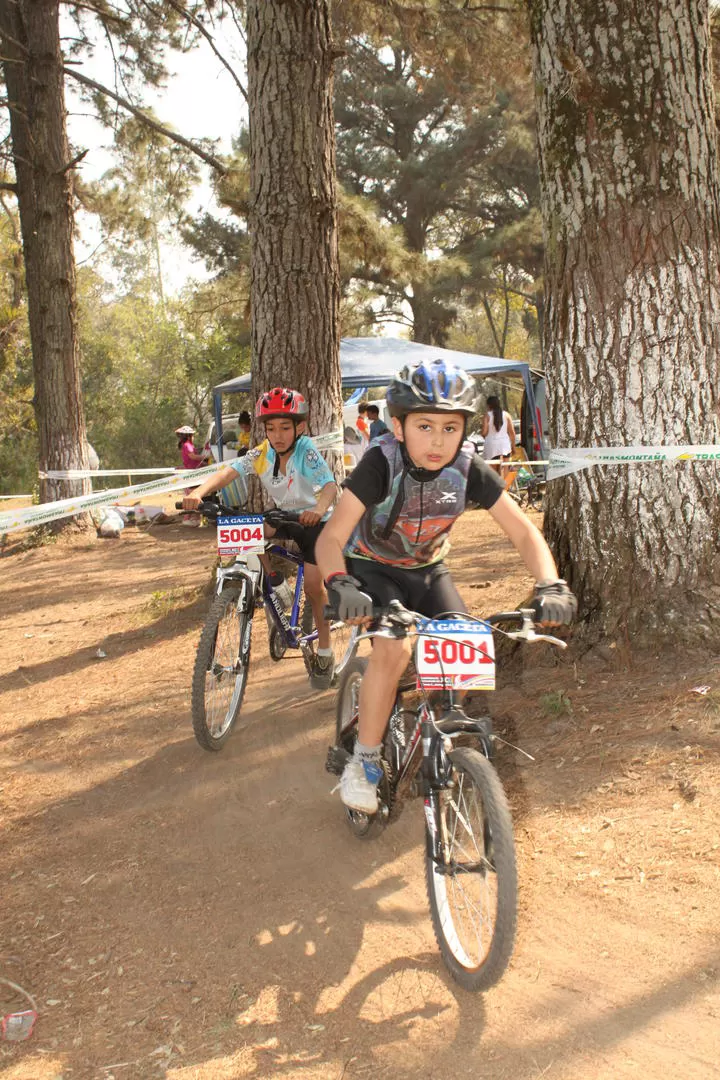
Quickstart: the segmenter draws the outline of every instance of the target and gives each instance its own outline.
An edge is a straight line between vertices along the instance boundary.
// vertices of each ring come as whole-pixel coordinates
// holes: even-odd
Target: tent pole
[[[221,463],[224,458],[223,431],[222,422],[222,391],[215,390],[213,396],[214,408],[216,441],[218,449],[218,459]]]

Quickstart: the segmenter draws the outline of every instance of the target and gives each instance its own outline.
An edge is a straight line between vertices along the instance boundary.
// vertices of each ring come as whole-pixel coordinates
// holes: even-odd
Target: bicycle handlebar
[[[185,511],[201,514],[214,522],[220,516],[226,515],[231,516],[246,513],[242,508],[234,507],[225,507],[212,500],[202,500],[198,508],[193,511]],[[288,511],[276,508],[258,512],[256,516],[260,516],[273,526],[285,523],[299,523],[300,511]],[[183,510],[183,503],[179,501],[174,504],[177,510]]]
[[[494,626],[502,622],[521,622],[521,629],[514,631],[501,631],[510,639],[530,642],[545,641],[564,649],[568,643],[554,636],[536,632],[535,627],[536,613],[531,607],[514,611],[498,613],[484,618],[478,618],[459,612],[446,613],[454,618],[466,618],[471,621]],[[388,636],[400,638],[407,636],[415,622],[419,620],[431,621],[427,617],[406,609],[399,601],[395,600],[385,607],[373,605],[371,617],[373,621],[366,632],[367,636],[373,636],[384,633]],[[340,618],[337,609],[327,605],[324,610],[324,618],[328,621]]]

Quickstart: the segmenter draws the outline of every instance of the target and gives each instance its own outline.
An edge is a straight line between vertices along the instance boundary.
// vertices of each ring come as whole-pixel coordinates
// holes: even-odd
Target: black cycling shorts
[[[405,607],[428,617],[434,617],[453,612],[467,614],[467,608],[456,589],[448,569],[443,562],[420,568],[397,567],[365,559],[347,558],[348,573],[359,580],[365,590],[378,606],[388,606],[391,600],[399,600]]]
[[[274,536],[270,538],[270,542],[280,539],[292,540],[298,546],[305,564],[316,564],[315,551],[315,543],[326,522],[321,522],[313,526],[306,526],[299,523],[290,522],[279,525]]]

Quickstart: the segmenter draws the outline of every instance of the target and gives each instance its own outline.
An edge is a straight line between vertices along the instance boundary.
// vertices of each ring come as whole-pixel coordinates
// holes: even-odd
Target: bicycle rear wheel
[[[228,739],[239,714],[246,686],[249,668],[252,624],[252,606],[244,603],[243,591],[249,588],[248,582],[239,587],[227,588],[213,601],[198,646],[192,682],[192,722],[196,740],[203,749],[218,752]]]
[[[513,949],[517,915],[517,875],[510,809],[500,781],[490,763],[478,751],[458,747],[447,755],[453,767],[455,784],[439,793],[440,820],[437,824],[444,856],[442,864],[436,864],[430,856],[426,856],[426,879],[433,927],[443,960],[454,979],[468,991],[484,990],[495,984],[505,971]]]

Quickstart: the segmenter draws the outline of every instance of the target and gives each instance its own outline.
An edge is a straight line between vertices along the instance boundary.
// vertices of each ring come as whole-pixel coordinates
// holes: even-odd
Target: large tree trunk
[[[619,5],[610,0],[529,0],[538,102],[538,126],[546,252],[545,362],[551,408],[551,440],[556,447],[717,443],[720,347],[718,249],[720,238],[719,197],[706,3],[699,0],[637,0]],[[550,484],[545,530],[591,621],[611,633],[684,637],[706,634],[718,614],[720,508],[717,466],[681,463],[596,468]]]
[[[23,246],[35,387],[34,404],[38,433],[40,470],[86,469],[86,433],[81,394],[76,312],[76,278],[73,245],[72,173],[67,137],[57,0],[0,0],[0,40],[3,52],[3,71],[9,99],[12,145]],[[39,493],[43,502],[82,493],[88,484],[42,480]]]
[[[412,282],[413,295],[407,299],[413,315],[412,341],[442,347],[446,347],[449,330],[456,316],[456,310],[437,300],[435,296],[435,290],[432,284]]]
[[[253,392],[257,394],[279,384],[298,388],[310,401],[310,432],[321,433],[339,429],[342,405],[339,360],[339,282],[333,109],[332,104],[333,57],[328,0],[252,0],[247,5],[247,40],[250,146],[250,197],[252,353]],[[334,455],[335,471],[341,476],[342,452]]]

